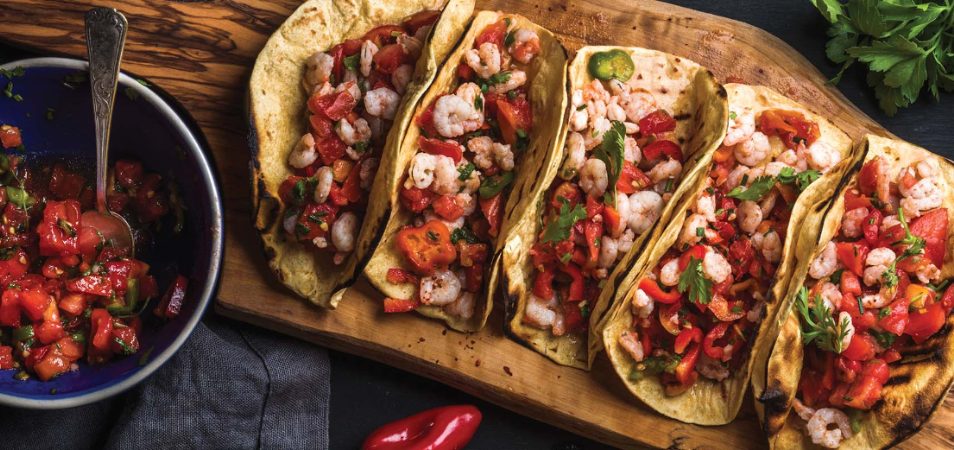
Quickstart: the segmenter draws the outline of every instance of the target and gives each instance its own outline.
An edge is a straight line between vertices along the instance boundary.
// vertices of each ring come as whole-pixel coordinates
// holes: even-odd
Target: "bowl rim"
[[[140,83],[131,75],[121,71],[118,83],[125,88],[132,88],[146,101],[157,109],[183,139],[186,148],[196,155],[202,180],[211,197],[211,230],[212,249],[208,263],[210,276],[202,289],[195,311],[179,334],[164,351],[151,357],[149,362],[125,379],[101,389],[93,387],[83,393],[63,398],[40,399],[0,393],[0,404],[29,409],[60,409],[76,407],[103,400],[130,389],[154,373],[178,351],[193,332],[208,306],[218,284],[223,260],[224,222],[222,200],[215,169],[206,150],[200,142],[205,142],[204,137],[197,137],[195,133],[201,134],[201,130],[192,130],[174,108],[155,92]],[[62,57],[37,57],[17,60],[0,65],[2,69],[25,68],[61,68],[77,70],[88,70],[88,61]]]

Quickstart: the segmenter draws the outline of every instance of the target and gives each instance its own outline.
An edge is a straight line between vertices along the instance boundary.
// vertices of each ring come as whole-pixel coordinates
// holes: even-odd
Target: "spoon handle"
[[[115,9],[101,7],[90,10],[85,17],[85,26],[89,63],[89,76],[91,85],[97,155],[96,179],[97,197],[97,209],[101,214],[106,214],[106,184],[108,161],[108,147],[112,115],[118,80],[119,71],[128,24],[126,18]]]

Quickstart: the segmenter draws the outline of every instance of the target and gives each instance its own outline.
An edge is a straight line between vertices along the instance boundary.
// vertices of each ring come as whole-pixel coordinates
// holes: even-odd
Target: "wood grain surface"
[[[148,79],[171,94],[189,110],[205,134],[213,150],[224,193],[226,213],[226,258],[217,306],[218,312],[328,346],[377,360],[431,378],[548,423],[619,447],[720,448],[756,448],[765,446],[749,400],[735,423],[719,427],[692,426],[661,417],[630,398],[602,358],[592,373],[556,366],[545,358],[504,338],[498,309],[483,332],[465,335],[450,331],[439,324],[411,315],[383,318],[379,306],[380,295],[362,279],[336,312],[322,311],[294,297],[268,274],[250,219],[249,184],[244,93],[254,59],[268,36],[299,3],[292,0],[256,0],[197,2],[145,0],[52,3],[35,0],[4,0],[0,13],[0,39],[44,53],[84,57],[83,14],[92,4],[118,7],[131,22],[123,68]],[[721,80],[768,85],[829,117],[855,139],[869,131],[887,135],[883,129],[827,85],[821,74],[795,51],[771,35],[748,25],[658,2],[632,0],[628,2],[478,0],[478,8],[517,12],[558,33],[571,51],[587,44],[637,45],[671,52],[709,66]],[[906,449],[954,448],[954,401],[951,397],[922,432],[901,445]]]

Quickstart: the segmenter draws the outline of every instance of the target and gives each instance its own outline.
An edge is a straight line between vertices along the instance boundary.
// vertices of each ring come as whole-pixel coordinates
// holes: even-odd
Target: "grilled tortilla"
[[[807,279],[810,263],[839,232],[845,212],[845,192],[858,186],[860,162],[834,196],[819,199],[819,205],[826,213],[823,219],[816,217],[814,223],[805,223],[804,248],[798,252],[798,262],[779,317],[781,330],[776,341],[764,345],[769,361],[756,366],[753,376],[753,392],[756,399],[755,404],[772,448],[818,448],[804,430],[805,422],[791,411],[798,391],[805,351],[798,312],[794,306],[796,295]],[[855,418],[858,432],[842,442],[839,448],[850,449],[886,448],[896,445],[919,430],[943,402],[954,379],[954,337],[950,332],[954,324],[954,316],[948,315],[941,330],[921,344],[905,346],[900,350],[901,360],[888,364],[890,375],[881,392],[881,399],[868,411],[863,411]],[[944,182],[941,208],[947,208],[948,223],[954,223],[954,164],[922,148],[900,141],[870,135],[866,137],[864,163],[880,156],[888,163],[888,172],[893,177],[900,169],[925,159],[934,159],[940,167],[940,177]],[[947,280],[954,276],[954,257],[949,250],[954,247],[954,235],[950,227],[944,244],[947,249],[941,268],[940,280]],[[814,237],[806,235],[812,229],[818,229]]]
[[[639,272],[630,278],[631,283],[620,287],[619,293],[622,297],[616,302],[601,333],[607,353],[619,377],[634,395],[652,408],[665,415],[686,422],[705,425],[719,425],[728,423],[734,419],[741,405],[750,376],[753,356],[771,330],[766,325],[773,321],[793,270],[795,237],[799,235],[802,222],[820,213],[809,208],[813,199],[831,194],[850,165],[851,145],[849,137],[826,119],[809,111],[797,103],[766,87],[727,84],[727,88],[732,120],[750,112],[756,115],[766,110],[785,110],[799,113],[819,126],[819,135],[815,144],[825,145],[840,155],[840,162],[801,192],[791,209],[791,214],[775,275],[769,291],[759,293],[766,301],[760,317],[764,319],[751,330],[747,339],[755,339],[744,352],[739,367],[729,370],[728,377],[719,382],[700,376],[686,390],[674,395],[668,395],[658,375],[637,373],[642,365],[635,362],[619,343],[621,335],[634,325],[633,301],[638,286],[632,282],[646,278],[661,262],[663,256],[675,248],[685,221],[697,198],[707,192],[708,167],[713,155],[707,155],[705,175],[697,178],[687,191],[687,195],[672,214],[672,221],[666,225],[659,238],[648,248],[645,262]],[[669,305],[656,303],[657,310],[651,313],[650,320],[655,320],[656,312]],[[773,156],[759,164],[767,164]]]
[[[562,365],[588,369],[601,343],[595,331],[615,292],[617,284],[625,278],[630,268],[638,265],[644,244],[655,240],[660,228],[657,224],[667,222],[672,211],[679,202],[685,188],[708,162],[707,157],[718,145],[725,130],[728,114],[725,90],[715,80],[711,72],[689,60],[654,50],[628,47],[585,47],[579,50],[568,71],[570,93],[595,80],[586,67],[594,54],[621,51],[632,59],[635,71],[626,83],[636,89],[642,89],[657,99],[656,107],[669,112],[677,123],[669,138],[678,143],[683,154],[681,177],[671,192],[672,196],[664,203],[657,221],[635,239],[631,250],[617,261],[596,298],[587,299],[591,313],[588,320],[590,332],[569,333],[557,337],[548,329],[541,329],[525,323],[527,306],[537,272],[530,253],[545,227],[543,220],[551,186],[557,184],[567,153],[565,146],[571,130],[567,123],[562,124],[559,139],[546,161],[542,172],[537,174],[525,191],[526,199],[498,262],[506,308],[505,330],[510,337]],[[571,107],[570,113],[578,109]]]
[[[565,110],[566,51],[551,32],[518,15],[482,10],[474,18],[469,28],[412,115],[414,124],[440,96],[456,91],[459,83],[457,69],[464,61],[464,54],[474,47],[475,41],[485,28],[506,19],[510,29],[532,29],[540,39],[540,52],[526,68],[527,97],[533,112],[533,127],[525,150],[515,153],[514,177],[503,211],[503,218],[497,238],[490,243],[491,255],[496,255],[510,232],[514,217],[521,214],[528,187],[544,168],[558,135]],[[414,214],[400,203],[399,195],[411,162],[419,148],[418,139],[423,135],[418,125],[407,128],[403,143],[398,149],[386,190],[392,208],[381,242],[364,271],[370,282],[388,298],[417,301],[418,285],[414,283],[389,283],[387,274],[390,269],[407,267],[406,260],[396,246],[396,235],[405,227],[413,224]],[[424,304],[415,308],[417,312],[427,317],[445,321],[452,328],[459,331],[475,331],[484,326],[491,311],[496,282],[496,273],[491,271],[492,264],[488,264],[484,277],[482,291],[476,294],[475,309],[468,319],[447,313],[442,307]]]
[[[255,226],[261,236],[269,266],[281,282],[297,294],[320,306],[334,308],[341,299],[340,289],[353,283],[378,240],[390,205],[385,201],[373,200],[386,197],[391,178],[396,176],[396,151],[410,119],[410,113],[460,35],[473,10],[473,0],[430,0],[405,0],[394,2],[323,0],[310,0],[301,5],[270,38],[256,60],[249,84],[252,160],[252,203]],[[289,237],[282,228],[284,205],[279,195],[279,186],[292,173],[285,160],[307,128],[307,121],[303,113],[308,96],[300,84],[306,59],[317,51],[324,51],[345,40],[359,37],[376,26],[398,23],[417,12],[442,9],[443,13],[433,27],[429,39],[425,44],[387,137],[368,206],[353,250],[342,264],[334,264],[330,254],[300,244]]]

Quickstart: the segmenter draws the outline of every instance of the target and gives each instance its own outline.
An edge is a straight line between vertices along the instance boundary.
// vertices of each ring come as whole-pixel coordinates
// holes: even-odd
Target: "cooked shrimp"
[[[339,252],[350,252],[354,249],[355,235],[358,223],[358,218],[354,213],[349,211],[342,214],[334,221],[331,231],[331,241],[335,248]]]
[[[457,300],[461,290],[461,282],[457,275],[448,270],[441,270],[430,276],[420,278],[419,297],[423,304],[440,306],[447,305]]]
[[[788,166],[793,167],[798,164],[799,158],[795,150],[791,149],[788,149],[778,154],[776,161],[783,163]]]
[[[717,284],[723,282],[732,273],[732,268],[724,256],[710,247],[703,258],[702,265],[703,274],[708,278]]]
[[[369,115],[383,118],[389,120],[393,120],[400,102],[400,95],[396,92],[386,87],[381,87],[368,91],[364,97],[364,103],[366,111]]]
[[[302,169],[311,165],[317,160],[318,155],[315,149],[315,141],[313,136],[309,133],[304,133],[294,149],[289,153],[288,162],[293,168]]]
[[[689,215],[684,224],[678,240],[679,245],[692,245],[701,241],[704,236],[704,231],[707,226],[706,218],[702,215],[694,213]]]
[[[807,424],[807,428],[813,443],[829,448],[837,448],[843,439],[851,438],[852,434],[852,430],[848,416],[840,410],[832,408],[821,408],[815,412]],[[832,425],[836,425],[836,429],[828,429]]]
[[[489,136],[479,136],[469,139],[467,142],[467,149],[475,154],[473,162],[477,168],[483,169],[487,169],[493,166],[493,148],[494,142]]]
[[[340,84],[334,89],[334,93],[339,93],[347,91],[356,101],[360,101],[362,97],[362,92],[356,81],[352,80],[351,81],[347,81]]]
[[[870,266],[881,265],[889,265],[896,260],[896,254],[892,249],[885,247],[880,247],[871,250],[868,254],[865,260],[865,264]]]
[[[435,163],[433,175],[434,179],[430,187],[431,190],[439,194],[446,195],[456,194],[460,190],[459,175],[456,165],[451,157],[440,155],[435,155]]]
[[[391,83],[399,94],[405,93],[407,85],[409,84],[413,76],[414,68],[409,64],[401,64],[394,72],[391,76]]]
[[[471,292],[462,292],[457,300],[443,307],[443,309],[447,314],[464,319],[470,319],[473,315],[475,308],[475,294]]]
[[[586,157],[585,153],[584,138],[580,133],[574,131],[569,134],[566,144],[566,155],[560,175],[564,179],[569,180],[575,177],[583,167]]]
[[[777,161],[771,161],[765,165],[764,171],[764,175],[773,177],[777,176],[781,173],[783,169],[788,168],[795,168],[783,162]]]
[[[472,68],[479,78],[487,79],[501,71],[501,56],[499,50],[495,44],[491,42],[485,42],[480,45],[478,49],[470,49],[464,54],[464,58],[467,65]]]
[[[828,281],[821,282],[821,286],[818,290],[818,293],[828,310],[833,312],[841,303],[843,296],[838,286]]]
[[[624,140],[624,160],[632,163],[637,166],[641,160],[642,154],[637,142],[635,139],[627,135]]]
[[[592,130],[584,135],[584,145],[586,149],[592,149],[601,144],[604,135],[612,126],[611,122],[606,117],[597,117],[591,126]]]
[[[465,225],[465,216],[461,216],[454,220],[447,220],[442,217],[437,215],[432,209],[426,209],[423,214],[424,224],[432,221],[438,221],[444,223],[448,230],[455,230],[461,228]]]
[[[884,273],[888,270],[888,266],[879,264],[871,266],[865,268],[863,272],[863,281],[865,285],[869,286],[873,286],[879,284],[881,280]]]
[[[593,100],[602,100],[604,103],[610,100],[611,95],[604,87],[600,80],[595,79],[583,86],[582,93],[583,93],[582,98],[585,102],[589,102]]]
[[[748,166],[756,166],[763,162],[768,157],[771,155],[771,148],[767,136],[760,132],[753,132],[749,138],[734,146],[734,155],[737,161]]]
[[[865,308],[881,308],[888,305],[892,299],[885,295],[881,292],[874,294],[864,294],[861,298],[862,303]]]
[[[922,259],[916,268],[915,273],[919,281],[923,283],[933,283],[939,281],[941,276],[941,272],[939,268],[925,259]]]
[[[509,144],[504,144],[495,142],[492,147],[494,162],[504,171],[511,171],[514,167],[514,155]]]
[[[600,251],[597,264],[597,267],[607,269],[613,266],[616,261],[619,254],[618,251],[618,245],[617,240],[609,236],[603,236],[600,241]]]
[[[656,102],[655,97],[647,91],[641,89],[627,93],[621,94],[621,98],[619,103],[626,113],[626,116],[629,121],[635,123],[658,108]]]
[[[839,162],[841,158],[840,154],[827,142],[823,140],[818,140],[806,149],[807,162],[810,167],[820,172],[824,173]]]
[[[713,196],[705,193],[698,197],[693,207],[694,212],[704,216],[708,222],[716,222],[715,209],[715,200]]]
[[[437,156],[425,153],[418,153],[413,156],[410,166],[409,175],[414,187],[421,189],[426,189],[430,187],[434,180],[434,174],[437,163]]]
[[[628,196],[623,193],[617,193],[616,202],[616,211],[620,217],[618,223],[613,229],[609,228],[609,224],[606,224],[607,232],[614,238],[618,238],[627,230],[630,213],[630,204]]]
[[[475,109],[474,102],[468,102],[456,95],[446,95],[438,99],[435,105],[433,119],[436,130],[443,136],[453,138],[479,129],[483,122],[483,113]]]
[[[371,73],[373,58],[374,56],[379,50],[378,46],[370,40],[366,40],[361,44],[360,53],[360,72],[364,77],[368,77]]]
[[[423,40],[415,36],[404,34],[399,34],[395,42],[400,45],[405,54],[409,56],[411,60],[417,60],[421,53],[423,45]]]
[[[639,340],[635,331],[625,330],[620,335],[618,339],[619,344],[634,361],[639,362],[643,361],[645,358],[644,349],[642,344]]]
[[[674,286],[678,285],[681,272],[679,269],[678,258],[673,258],[666,263],[660,268],[659,281],[666,286]]]
[[[618,250],[620,254],[626,255],[632,248],[634,244],[634,240],[635,236],[632,229],[626,229],[618,239]],[[626,223],[621,221],[624,227]]]
[[[733,189],[741,184],[741,180],[747,175],[747,173],[750,168],[744,165],[737,165],[728,175],[725,182],[725,187],[730,190]]]
[[[761,207],[754,201],[745,200],[740,203],[737,212],[739,227],[741,230],[749,234],[755,233],[755,231],[762,222],[763,217]]]
[[[331,187],[333,183],[333,170],[327,166],[322,166],[316,171],[315,175],[317,182],[315,191],[313,197],[316,203],[321,204],[325,202],[330,192]]]
[[[859,207],[846,212],[842,220],[841,231],[843,235],[849,238],[855,238],[861,236],[863,223],[868,214],[867,208],[863,207]]]
[[[597,158],[590,158],[585,162],[580,174],[580,180],[579,185],[588,195],[598,198],[604,194],[607,188],[608,182],[608,176],[605,163],[601,160]]]
[[[479,170],[474,170],[466,180],[463,180],[462,184],[463,192],[470,194],[477,192],[481,183],[480,172]]]
[[[755,132],[755,120],[753,112],[744,112],[746,113],[736,114],[733,119],[730,114],[728,127],[726,135],[721,145],[728,146],[733,146],[748,140]]]
[[[613,121],[618,121],[623,122],[627,119],[625,111],[618,103],[620,97],[612,97],[610,103],[606,105],[606,114],[609,119]]]
[[[627,121],[623,123],[626,135],[630,135],[635,134],[639,132],[639,129],[638,124],[631,122]]]
[[[472,82],[468,82],[463,84],[459,86],[455,92],[455,94],[468,103],[472,104],[476,104],[478,98],[482,98],[482,94],[481,89],[478,85]]]
[[[900,206],[911,217],[915,217],[919,216],[921,211],[933,209],[941,206],[943,194],[941,189],[935,182],[935,178],[923,178],[903,193]]]
[[[772,189],[759,201],[759,206],[763,217],[768,217],[774,208],[779,194],[778,190]]]
[[[511,55],[518,61],[525,64],[529,63],[541,50],[541,44],[537,33],[532,30],[520,28],[516,30],[513,35],[514,41],[508,49]]]
[[[782,245],[781,238],[775,230],[769,230],[764,236],[761,247],[763,257],[770,262],[774,263],[780,261],[782,254]]]
[[[654,300],[650,297],[641,289],[637,289],[631,301],[631,307],[633,314],[640,318],[645,319],[654,311]]]
[[[365,190],[369,190],[372,184],[379,163],[379,159],[374,157],[370,157],[361,162],[361,166],[359,172],[360,187]]]
[[[586,130],[589,120],[589,116],[588,111],[586,105],[581,106],[583,107],[578,107],[572,111],[569,122],[570,124],[571,131],[577,132]]]
[[[509,76],[503,81],[489,87],[488,91],[492,93],[501,94],[511,91],[525,84],[528,78],[525,72],[520,70],[513,70],[509,72]]]
[[[722,362],[709,357],[703,353],[699,359],[696,369],[702,376],[715,381],[722,381],[729,377],[729,370]]]
[[[552,327],[556,320],[557,313],[550,308],[550,303],[555,303],[553,299],[545,300],[540,298],[533,294],[530,294],[524,313],[523,321],[537,328],[544,329]]]
[[[291,214],[292,210],[287,210],[286,215],[283,220],[282,225],[284,230],[289,234],[294,236],[296,233],[296,228],[300,214],[296,213]]]
[[[833,274],[838,267],[838,263],[836,249],[836,245],[832,241],[828,242],[823,250],[812,262],[809,269],[809,275],[815,279],[823,279]]]
[[[638,236],[649,230],[658,219],[661,213],[663,206],[663,202],[662,198],[658,193],[648,190],[644,190],[635,193],[629,196],[630,208],[629,226]]]
[[[656,164],[646,175],[651,179],[653,183],[659,183],[666,180],[679,178],[682,171],[682,165],[678,160],[672,159],[666,159],[668,160]]]
[[[329,81],[334,65],[334,58],[326,53],[322,52],[316,52],[305,61],[305,74],[303,80],[304,86],[307,92],[311,93],[316,86]]]
[[[368,141],[371,137],[371,130],[366,120],[362,118],[357,118],[353,124],[346,119],[342,119],[337,122],[336,133],[346,145],[352,146],[360,142]]]

